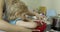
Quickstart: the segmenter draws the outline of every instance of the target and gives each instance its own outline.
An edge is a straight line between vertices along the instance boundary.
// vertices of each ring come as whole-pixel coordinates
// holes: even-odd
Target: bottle
[[[52,21],[53,19],[52,29],[57,30],[55,31],[60,31],[60,14],[58,14],[58,16],[53,18]]]

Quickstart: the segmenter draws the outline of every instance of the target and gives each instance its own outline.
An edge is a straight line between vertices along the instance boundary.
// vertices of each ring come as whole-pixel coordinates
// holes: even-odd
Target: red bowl
[[[35,32],[44,32],[44,31],[46,28],[46,23],[42,22],[44,24],[42,26],[38,26],[34,29],[36,30],[38,31],[32,31]],[[38,25],[39,22],[41,25],[40,21],[36,21]]]

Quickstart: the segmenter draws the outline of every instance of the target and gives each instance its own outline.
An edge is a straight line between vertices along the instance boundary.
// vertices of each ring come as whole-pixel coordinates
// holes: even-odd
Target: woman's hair
[[[7,20],[13,20],[17,18],[21,17],[22,14],[28,12],[28,9],[26,5],[21,1],[17,0],[13,0],[12,3],[8,3],[11,4],[7,6],[5,14],[6,14],[7,18]]]

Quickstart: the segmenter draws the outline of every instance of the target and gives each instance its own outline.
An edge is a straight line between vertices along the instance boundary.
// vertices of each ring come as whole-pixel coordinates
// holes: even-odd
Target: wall
[[[41,6],[43,6],[47,7],[48,11],[50,9],[52,9],[53,5],[52,0],[40,0],[41,2]]]
[[[41,4],[40,2],[41,6],[46,6],[48,10],[54,10],[58,13],[56,14],[60,14],[60,0],[41,0]]]
[[[52,0],[21,0],[24,2],[30,7],[34,8],[34,9],[39,7],[40,6],[46,6],[48,8],[46,9],[51,9],[52,7]]]
[[[38,8],[40,5],[40,0],[20,0],[26,3],[26,5],[34,9]]]
[[[58,12],[56,13],[60,14],[60,0],[55,0],[53,1],[54,3],[54,9]]]

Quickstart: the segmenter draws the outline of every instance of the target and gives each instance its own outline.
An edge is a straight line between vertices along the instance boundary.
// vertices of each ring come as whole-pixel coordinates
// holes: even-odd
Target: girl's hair
[[[5,14],[7,17],[6,16],[7,20],[14,20],[19,17],[21,17],[22,14],[28,12],[28,9],[26,5],[21,1],[17,0],[13,0],[12,3],[8,3],[11,5],[8,5],[6,10]]]

